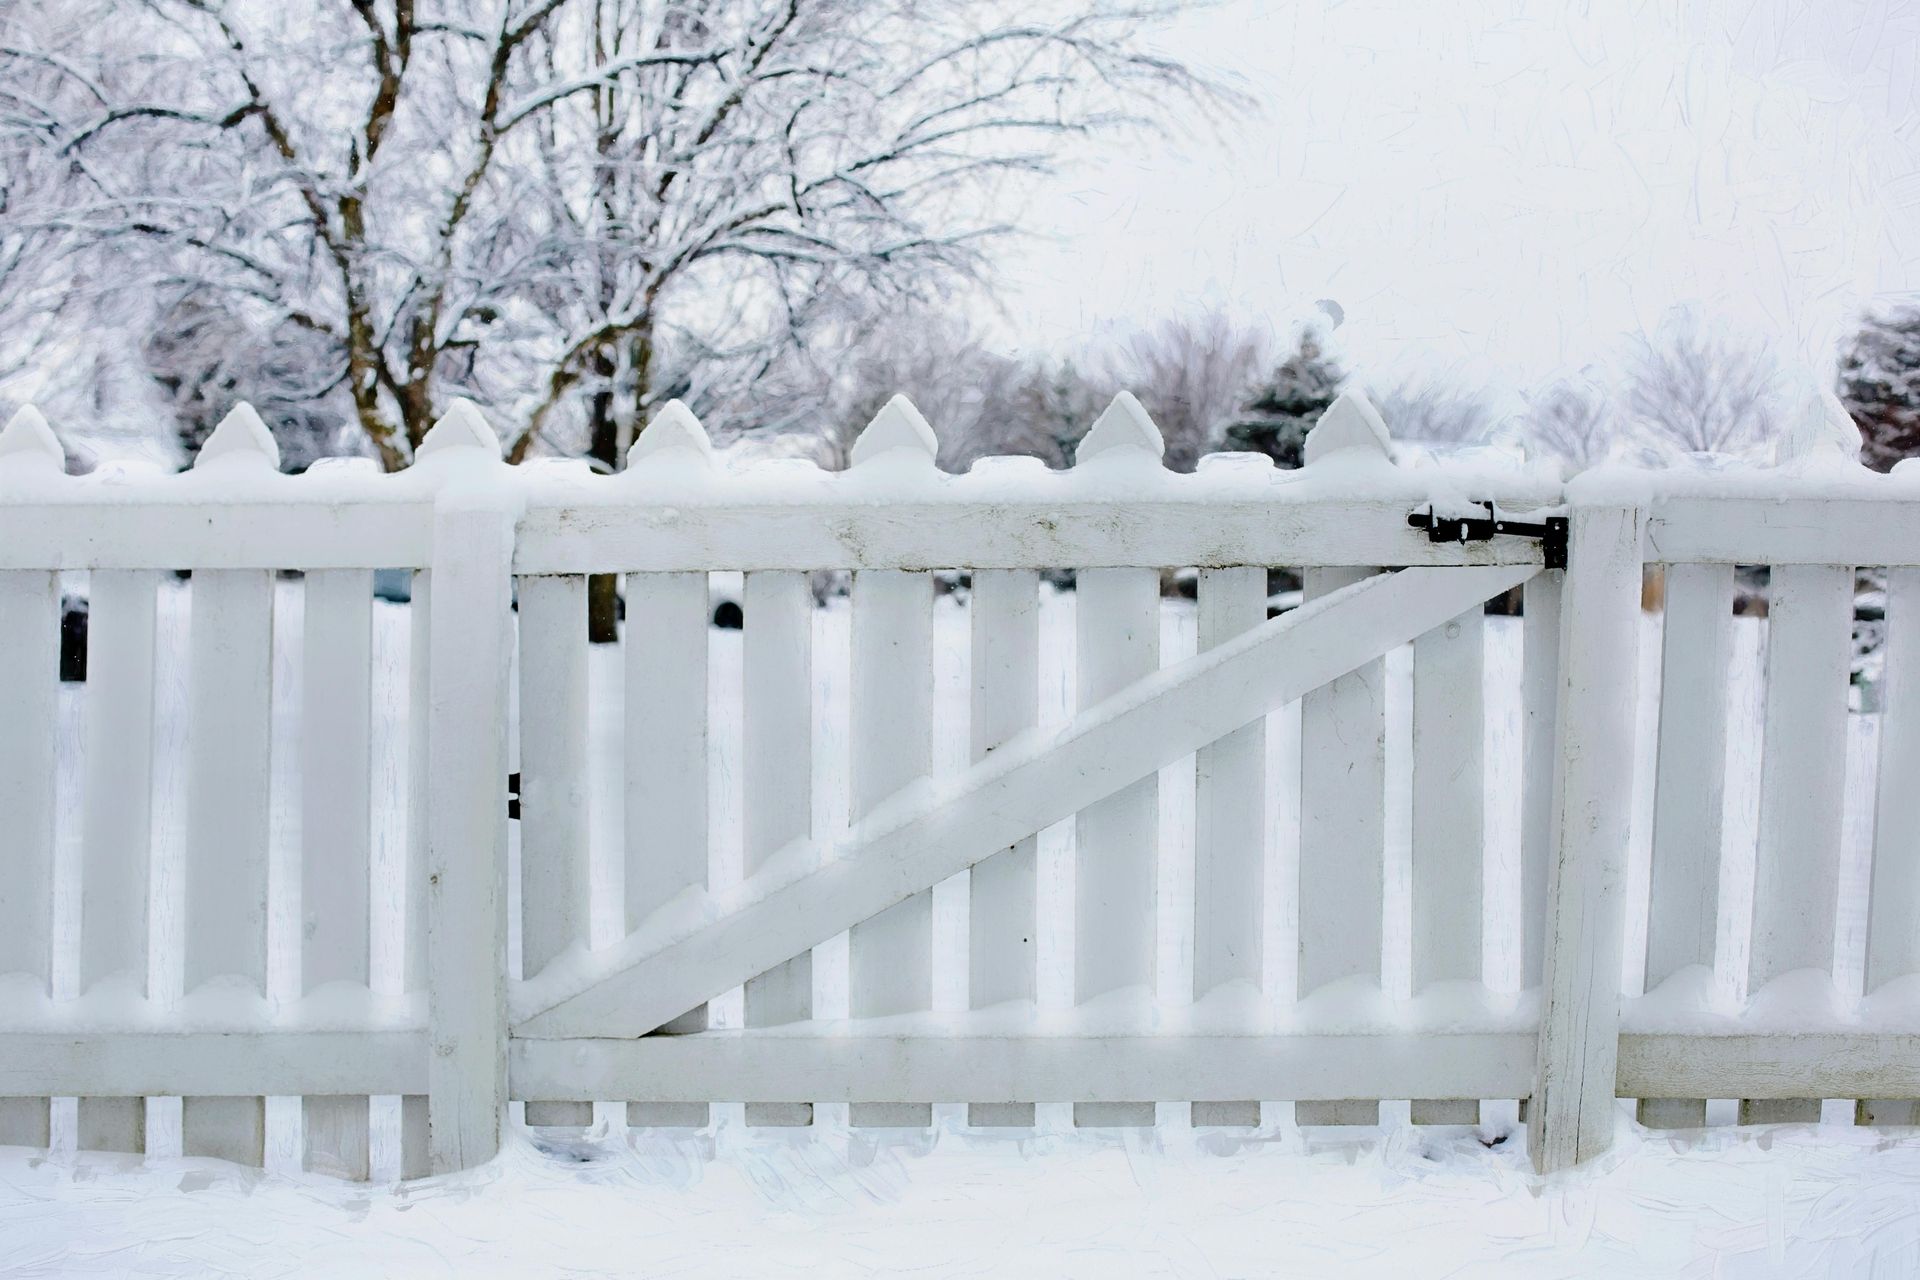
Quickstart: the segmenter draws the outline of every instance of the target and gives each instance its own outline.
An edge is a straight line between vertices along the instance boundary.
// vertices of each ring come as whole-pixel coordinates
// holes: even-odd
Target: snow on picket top
[[[1123,391],[1117,394],[1095,422],[1076,450],[1076,465],[1083,466],[1095,462],[1106,463],[1123,460],[1137,466],[1159,467],[1165,451],[1164,437],[1137,398],[1130,392]]]
[[[668,464],[684,465],[690,462],[702,470],[710,470],[714,462],[714,450],[707,431],[688,407],[676,397],[668,401],[639,434],[628,451],[627,466],[629,470],[642,465],[657,467]]]
[[[926,419],[905,395],[895,395],[883,406],[857,438],[851,451],[851,461],[854,468],[870,467],[884,459],[891,465],[914,471],[925,471],[933,466],[938,447],[937,437]]]
[[[9,468],[10,472],[43,472],[50,468],[57,473],[64,473],[64,451],[43,415],[33,405],[25,405],[16,411],[0,434],[0,465]]]
[[[278,446],[265,424],[251,405],[243,401],[230,410],[202,445],[192,463],[195,471],[223,466],[265,467],[277,472],[280,461]]]

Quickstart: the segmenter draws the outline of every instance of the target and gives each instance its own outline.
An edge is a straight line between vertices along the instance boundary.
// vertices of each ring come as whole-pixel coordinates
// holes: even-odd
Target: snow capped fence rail
[[[383,1116],[408,1173],[469,1167],[495,1152],[510,1098],[536,1123],[706,1124],[714,1103],[745,1103],[748,1124],[809,1124],[817,1104],[848,1104],[853,1125],[926,1125],[932,1105],[964,1103],[974,1125],[1030,1126],[1039,1105],[1071,1103],[1080,1125],[1149,1125],[1184,1103],[1194,1124],[1249,1126],[1286,1101],[1302,1124],[1375,1123],[1383,1101],[1408,1100],[1415,1123],[1476,1122],[1487,1104],[1524,1103],[1540,1167],[1561,1168],[1605,1149],[1618,1095],[1655,1123],[1699,1123],[1707,1097],[1741,1094],[1753,1119],[1805,1115],[1807,1098],[1856,1098],[1865,1122],[1906,1122],[1920,1089],[1920,817],[1901,781],[1920,761],[1920,715],[1902,705],[1920,647],[1920,485],[1820,453],[1756,472],[1592,473],[1571,483],[1488,449],[1436,459],[1395,447],[1363,398],[1343,398],[1313,431],[1301,471],[1234,454],[1173,475],[1147,416],[1124,395],[1098,420],[1069,472],[1006,457],[942,475],[926,422],[897,399],[866,430],[842,474],[794,461],[723,467],[690,413],[669,405],[613,477],[567,462],[508,467],[476,411],[456,405],[402,475],[344,462],[285,477],[259,419],[236,409],[185,474],[64,476],[52,434],[27,411],[0,438],[0,1141],[139,1151],[177,1098],[181,1149],[259,1163],[275,1123],[301,1134],[308,1164],[364,1178]],[[1889,568],[1889,657],[1863,1000],[1835,985],[1853,573]],[[1772,565],[1764,758],[1749,932],[1724,887],[1740,880],[1725,814],[1733,565]],[[1666,566],[1659,725],[1635,741],[1643,563]],[[1651,813],[1647,996],[1621,1002],[1636,805]],[[963,749],[941,748],[940,641],[952,572],[966,574]],[[62,587],[90,601],[78,768],[60,756],[73,693],[58,685]],[[588,575],[621,574],[626,621],[611,670],[588,649]],[[1474,522],[1484,501],[1507,514],[1564,512],[1567,569],[1548,569],[1545,543]],[[1162,649],[1166,570],[1198,570],[1193,654]],[[827,647],[809,573],[851,571],[846,650]],[[819,750],[814,687],[847,688],[842,760]],[[714,573],[744,574],[741,642],[711,628]],[[1517,856],[1495,857],[1489,793],[1516,796]],[[1524,750],[1496,760],[1485,749],[1495,704],[1524,724]],[[1043,671],[1073,671],[1073,709],[1057,724],[1042,714]],[[1483,603],[1519,587],[1526,617],[1510,643]],[[1070,899],[1043,884],[1043,847],[1072,850]],[[1300,571],[1305,603],[1269,607],[1269,568]],[[412,576],[406,609],[373,602],[375,570]],[[935,898],[964,887],[964,926],[943,944]],[[1067,938],[1066,990],[1048,993],[1041,952]],[[1073,570],[1070,629],[1047,626],[1062,598],[1042,575]],[[818,804],[824,780],[845,779],[846,823]],[[1175,989],[1158,926],[1178,912]],[[1651,751],[1652,796],[1635,792],[1635,751]],[[159,714],[180,666],[178,724]],[[958,946],[962,997],[938,970]],[[178,784],[178,838],[159,800]]]

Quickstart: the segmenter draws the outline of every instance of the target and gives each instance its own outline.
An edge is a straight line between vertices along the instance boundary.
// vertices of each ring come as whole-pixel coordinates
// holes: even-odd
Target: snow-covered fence
[[[1813,465],[1697,482],[1598,474],[1573,483],[1490,450],[1438,459],[1395,452],[1365,400],[1343,398],[1314,431],[1300,472],[1229,454],[1175,476],[1140,406],[1123,396],[1099,419],[1068,473],[1009,458],[944,476],[919,413],[897,400],[866,430],[843,474],[795,461],[722,468],[692,415],[670,405],[611,478],[567,462],[508,467],[475,411],[457,405],[400,476],[345,463],[283,477],[258,419],[236,410],[185,475],[65,477],[45,425],[25,413],[0,438],[0,973],[0,1139],[138,1151],[178,1097],[182,1149],[260,1162],[279,1114],[313,1165],[365,1176],[382,1132],[408,1172],[487,1159],[512,1097],[536,1124],[584,1123],[596,1105],[633,1124],[704,1124],[714,1103],[745,1103],[748,1124],[807,1124],[815,1104],[848,1104],[854,1125],[925,1125],[933,1103],[967,1103],[973,1124],[1030,1125],[1040,1104],[1073,1103],[1079,1124],[1144,1125],[1184,1102],[1196,1124],[1252,1125],[1278,1099],[1303,1123],[1373,1123],[1383,1100],[1411,1100],[1415,1122],[1470,1122],[1501,1100],[1526,1102],[1537,1161],[1558,1168],[1605,1148],[1618,1093],[1672,1123],[1708,1095],[1866,1097],[1870,1119],[1920,1092],[1914,1024],[1888,1002],[1723,1012],[1693,966],[1715,956],[1729,566],[1777,566],[1753,975],[1832,967],[1851,565],[1891,565],[1890,670],[1908,654],[1920,541],[1914,482]],[[1621,1008],[1642,558],[1670,565],[1646,974],[1663,989]],[[1875,982],[1918,970],[1907,791],[1882,787],[1869,968]],[[965,757],[940,765],[935,571],[968,573]],[[78,777],[61,777],[66,695],[56,685],[61,575],[85,576],[92,614]],[[610,715],[586,634],[588,574],[624,576],[619,705]],[[181,731],[155,721],[169,685],[155,621],[165,570],[189,570]],[[1199,570],[1194,656],[1162,652],[1162,570]],[[377,568],[413,573],[401,658],[382,667],[371,586]],[[847,650],[823,648],[809,572],[851,571]],[[281,570],[300,570],[298,680],[274,670]],[[743,573],[744,634],[731,650],[709,626],[711,573]],[[1894,676],[1881,774],[1896,779],[1919,747]],[[820,750],[818,684],[846,689],[843,760]],[[1531,537],[1472,521],[1488,501],[1505,516],[1567,505],[1564,531],[1534,520]],[[1524,725],[1524,751],[1496,762],[1483,750],[1492,702]],[[1484,600],[1524,586],[1523,636],[1498,646]],[[1490,796],[1517,796],[1515,856],[1491,858]],[[1071,633],[1052,630],[1043,571],[1075,570]],[[1267,568],[1300,569],[1307,603],[1270,619]],[[1068,668],[1075,694],[1062,724],[1042,714],[1042,673]],[[933,899],[964,876],[965,929],[943,940]],[[1041,871],[1071,831],[1070,903]],[[1065,982],[1048,990],[1045,950],[1069,939]],[[158,817],[172,778],[183,798],[177,836]],[[1435,541],[1408,517],[1471,518]],[[817,802],[844,779],[848,824]],[[519,822],[507,819],[507,775],[519,772]],[[1391,711],[1404,658],[1410,715]],[[1543,569],[1564,535],[1568,570]]]

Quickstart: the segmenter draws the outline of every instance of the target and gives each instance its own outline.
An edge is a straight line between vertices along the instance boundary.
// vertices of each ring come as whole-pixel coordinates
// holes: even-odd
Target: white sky
[[[1512,384],[1608,357],[1622,333],[1654,329],[1673,303],[1697,302],[1712,316],[1762,332],[1822,370],[1862,301],[1920,288],[1920,7],[1889,0],[1691,0],[1531,3],[1520,0],[1232,0],[1173,25],[1158,43],[1192,62],[1236,74],[1261,105],[1249,120],[1168,140],[1101,145],[1031,204],[1027,222],[1042,234],[1007,253],[1005,342],[1066,351],[1183,308],[1218,306],[1284,334],[1323,296],[1346,309],[1341,345],[1352,363],[1382,376],[1437,365],[1477,382]]]

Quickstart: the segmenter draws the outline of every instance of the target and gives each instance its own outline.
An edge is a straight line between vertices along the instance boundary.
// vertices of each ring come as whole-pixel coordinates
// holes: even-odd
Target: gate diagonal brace
[[[1410,513],[1407,518],[1409,526],[1427,530],[1429,542],[1442,543],[1489,541],[1498,534],[1534,538],[1542,542],[1544,568],[1563,569],[1567,567],[1569,527],[1569,518],[1564,516],[1549,516],[1538,522],[1520,521],[1501,516],[1492,500],[1473,504],[1486,512],[1485,516],[1441,516],[1432,503]]]

